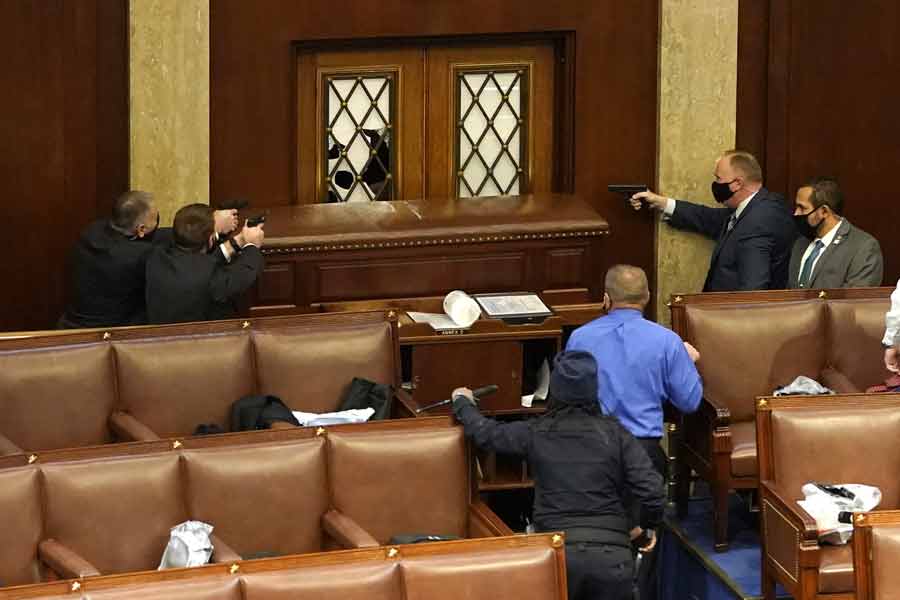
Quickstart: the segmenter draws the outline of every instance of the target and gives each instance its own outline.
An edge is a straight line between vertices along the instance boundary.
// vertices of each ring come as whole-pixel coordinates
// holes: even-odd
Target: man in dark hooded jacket
[[[622,495],[627,489],[643,506],[641,526],[649,533],[642,550],[652,550],[656,542],[654,530],[661,521],[664,501],[662,481],[643,448],[615,419],[601,415],[597,401],[597,365],[593,356],[583,350],[557,354],[550,380],[548,412],[539,419],[504,423],[482,416],[476,406],[470,389],[460,387],[453,392],[454,413],[476,445],[486,450],[526,457],[535,479],[534,522],[536,531],[564,531],[566,535],[566,555],[569,598],[576,600],[623,599],[631,598],[634,569],[628,521]]]

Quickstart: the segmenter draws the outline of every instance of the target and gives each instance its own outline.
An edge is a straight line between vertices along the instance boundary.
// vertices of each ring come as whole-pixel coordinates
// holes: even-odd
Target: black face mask
[[[722,182],[712,181],[711,188],[712,194],[716,201],[723,204],[735,194],[729,188],[730,184],[737,180],[735,179],[730,182]]]
[[[821,222],[817,225],[814,226],[809,223],[808,217],[818,209],[814,209],[805,214],[795,215],[793,217],[797,230],[800,234],[808,239],[812,240],[818,237],[818,232]]]

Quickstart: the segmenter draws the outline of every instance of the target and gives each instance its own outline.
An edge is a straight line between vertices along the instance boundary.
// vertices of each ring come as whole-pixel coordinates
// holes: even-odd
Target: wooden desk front
[[[265,270],[250,301],[249,313],[255,316],[314,311],[317,304],[338,301],[439,296],[455,288],[477,293],[527,290],[541,292],[550,305],[585,303],[601,300],[602,289],[600,266],[601,241],[609,231],[606,221],[582,200],[570,195],[549,194],[511,197],[307,205],[272,209],[266,222]]]

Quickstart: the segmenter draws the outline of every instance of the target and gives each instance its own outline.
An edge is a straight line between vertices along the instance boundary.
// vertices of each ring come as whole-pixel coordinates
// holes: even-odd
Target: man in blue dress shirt
[[[647,276],[641,268],[627,265],[616,265],[606,273],[604,302],[609,313],[575,330],[570,337],[565,350],[582,350],[593,354],[598,366],[598,400],[603,414],[614,416],[639,442],[664,480],[667,460],[659,444],[662,435],[664,403],[669,402],[682,412],[691,413],[698,409],[703,393],[702,382],[694,363],[699,359],[699,353],[671,330],[645,319],[643,312],[650,298]],[[646,556],[641,571],[641,599],[654,597],[654,557]],[[640,515],[632,514],[633,523],[639,523]],[[637,528],[631,535],[639,535]]]

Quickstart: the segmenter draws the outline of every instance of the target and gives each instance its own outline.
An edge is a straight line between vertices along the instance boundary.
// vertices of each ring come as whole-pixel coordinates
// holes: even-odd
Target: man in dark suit
[[[750,153],[734,150],[726,152],[717,160],[711,189],[714,197],[724,208],[715,208],[669,198],[648,191],[635,194],[630,201],[636,210],[641,208],[642,200],[652,207],[663,212],[663,217],[673,227],[702,234],[716,241],[703,291],[719,291],[781,289],[787,287],[790,250],[796,235],[796,229],[782,197],[765,189],[762,184],[762,173],[758,162]]]
[[[207,204],[192,204],[182,208],[175,214],[172,244],[155,249],[147,261],[146,274],[147,285],[146,298],[149,323],[155,324],[222,319],[236,316],[235,298],[253,285],[262,269],[264,262],[260,250],[264,240],[263,226],[245,227],[233,238],[216,247],[217,239],[215,228],[214,212]]]
[[[878,241],[868,233],[854,226],[842,216],[843,204],[843,195],[837,181],[831,178],[818,177],[798,189],[796,196],[794,216],[798,230],[802,235],[795,243],[792,251],[789,272],[789,288],[833,288],[881,286],[883,269],[883,257]]]
[[[159,212],[155,205],[151,194],[141,191],[129,191],[118,197],[114,204],[111,218],[96,220],[85,229],[73,251],[71,267],[73,280],[73,299],[58,323],[59,328],[80,328],[134,325],[146,323],[145,284],[146,259],[155,246],[169,244],[172,235],[171,228],[159,228]],[[216,228],[219,233],[227,233],[235,228],[237,221],[237,211],[225,210],[215,212]]]
[[[73,294],[72,301],[59,321],[59,328],[106,327],[145,323],[146,315],[144,300],[144,273],[146,257],[152,249],[157,232],[161,241],[169,235],[167,231],[158,231],[159,213],[149,192],[129,191],[118,197],[114,204],[111,218],[98,220],[89,225],[83,232],[73,251],[71,263],[73,282]]]

